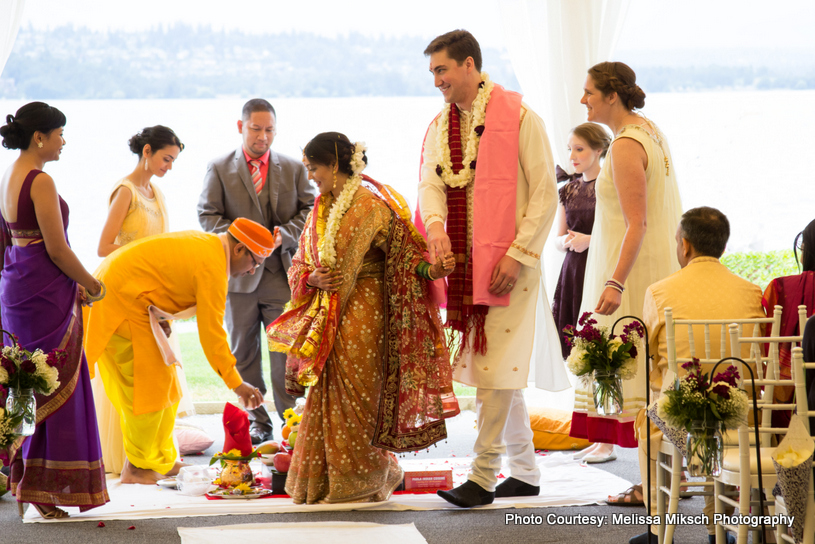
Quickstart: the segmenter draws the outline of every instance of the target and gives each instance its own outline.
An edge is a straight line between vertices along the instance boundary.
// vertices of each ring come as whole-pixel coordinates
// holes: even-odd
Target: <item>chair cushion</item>
[[[738,429],[730,429],[722,433],[724,445],[727,447],[738,447]],[[752,431],[748,432],[749,442],[751,446],[755,446],[755,433]]]
[[[182,426],[177,426],[174,430],[174,436],[178,443],[179,455],[188,455],[205,451],[215,442],[207,433],[200,429],[194,427]]]
[[[737,472],[740,470],[739,457],[739,448],[725,448],[723,458],[723,469],[732,472]],[[760,447],[761,453],[762,473],[770,473],[775,474],[775,469],[772,460],[772,456],[776,448],[772,447]],[[757,467],[756,450],[752,446],[749,451],[750,453],[750,466],[751,474],[757,474]]]
[[[571,422],[572,412],[548,408],[529,407],[530,426],[533,432],[533,444],[536,449],[555,450],[574,450],[586,448],[593,443],[584,439],[569,437]]]

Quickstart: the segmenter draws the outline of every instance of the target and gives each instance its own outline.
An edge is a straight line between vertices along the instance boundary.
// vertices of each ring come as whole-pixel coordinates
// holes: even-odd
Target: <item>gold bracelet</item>
[[[95,296],[90,294],[86,291],[86,301],[90,303],[101,301],[105,297],[106,293],[106,287],[102,280],[98,280],[100,284],[100,290],[99,294]]]

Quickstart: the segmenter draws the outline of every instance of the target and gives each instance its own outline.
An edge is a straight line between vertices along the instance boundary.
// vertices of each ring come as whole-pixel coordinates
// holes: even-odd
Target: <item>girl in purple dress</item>
[[[105,287],[85,269],[69,246],[67,238],[68,206],[58,195],[53,179],[41,170],[46,162],[58,160],[64,144],[63,129],[66,119],[62,112],[42,102],[32,102],[7,117],[0,131],[4,148],[21,150],[19,157],[4,174],[0,183],[0,237],[3,260],[0,281],[0,316],[3,328],[15,335],[22,346],[31,350],[38,348],[47,353],[55,349],[65,349],[66,357],[59,371],[60,386],[49,396],[37,395],[36,430],[32,436],[18,438],[0,457],[10,468],[10,489],[17,498],[22,516],[24,502],[32,503],[44,518],[63,518],[69,515],[57,506],[79,507],[81,512],[109,502],[89,375],[82,347],[83,332],[81,302],[101,300]],[[6,335],[2,341],[9,346],[12,340]]]
[[[599,124],[585,123],[574,128],[568,139],[569,158],[576,174],[570,176],[558,167],[558,181],[568,181],[559,190],[559,206],[556,221],[558,232],[556,247],[566,253],[554,295],[553,308],[553,317],[561,334],[561,346],[564,359],[569,355],[570,350],[561,331],[568,325],[576,326],[581,305],[585,267],[594,219],[595,207],[595,197],[594,186],[601,169],[601,160],[606,155],[611,139],[607,133]],[[576,455],[588,462],[601,462],[613,459],[613,445],[597,443]]]

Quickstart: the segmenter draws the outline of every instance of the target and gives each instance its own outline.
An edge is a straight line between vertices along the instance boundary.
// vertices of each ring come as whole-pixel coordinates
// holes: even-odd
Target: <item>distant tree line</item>
[[[429,40],[415,37],[368,37],[357,33],[331,38],[305,33],[253,35],[234,30],[223,31],[178,24],[165,29],[156,29],[140,32],[98,32],[66,25],[49,31],[21,28],[13,50],[0,78],[0,98],[78,99],[143,98],[211,98],[223,96],[321,97],[376,96],[416,96],[436,94],[423,52]],[[499,50],[486,48],[483,52],[485,68],[493,79],[512,89],[520,89],[510,63]]]
[[[13,51],[0,77],[0,98],[84,99],[151,98],[207,98],[258,95],[273,97],[419,96],[436,94],[422,51],[429,40],[416,37],[370,37],[356,33],[330,38],[307,33],[291,33],[259,35],[178,24],[139,32],[98,32],[66,25],[50,30],[20,29]],[[638,71],[638,82],[649,92],[731,89],[815,89],[815,67],[796,68],[794,76],[790,67],[712,65],[685,67],[657,66]],[[485,47],[484,66],[493,79],[514,90],[520,90],[510,62],[505,52]]]

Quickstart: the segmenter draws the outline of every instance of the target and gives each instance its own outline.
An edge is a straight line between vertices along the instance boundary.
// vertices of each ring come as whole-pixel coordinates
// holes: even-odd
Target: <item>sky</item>
[[[454,28],[465,28],[471,31],[484,46],[503,48],[503,38],[497,0],[412,0],[401,2],[374,0],[337,1],[303,0],[298,2],[278,0],[140,0],[136,3],[106,0],[27,0],[22,24],[47,29],[67,23],[99,30],[122,29],[132,31],[181,22],[196,25],[244,29],[248,33],[259,34],[298,31],[330,36],[351,31],[381,35],[412,35],[430,38]],[[815,3],[811,0],[785,0],[781,2],[758,0],[632,0],[617,51],[753,48],[791,48],[815,50],[815,36],[809,27],[815,18]]]

